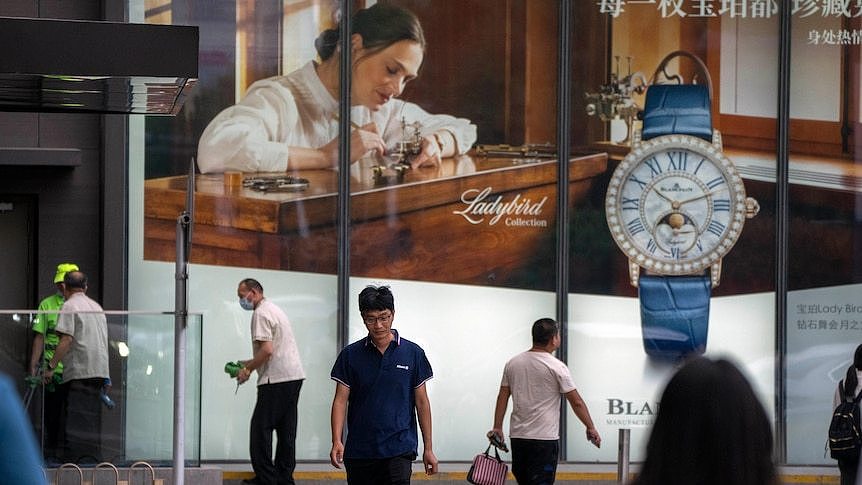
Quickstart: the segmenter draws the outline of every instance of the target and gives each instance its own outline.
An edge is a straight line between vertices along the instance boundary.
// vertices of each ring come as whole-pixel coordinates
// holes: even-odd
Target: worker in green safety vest
[[[51,360],[59,343],[59,337],[55,331],[59,313],[52,313],[60,311],[64,303],[63,283],[64,277],[67,272],[80,270],[76,264],[68,263],[62,263],[57,266],[54,282],[57,292],[43,299],[38,306],[39,312],[33,320],[32,328],[35,333],[32,347],[29,371],[31,377],[27,380],[32,385],[36,385],[40,380],[46,362]],[[62,451],[58,449],[60,445],[59,437],[64,399],[63,393],[58,391],[57,387],[62,380],[63,364],[58,362],[52,378],[44,383],[43,418],[44,452],[46,458],[60,456]]]

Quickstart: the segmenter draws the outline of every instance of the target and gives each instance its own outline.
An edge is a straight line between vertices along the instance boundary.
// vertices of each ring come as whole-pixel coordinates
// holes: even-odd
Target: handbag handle
[[[489,444],[484,453],[485,455],[490,457],[490,456],[489,452],[492,446],[494,447],[495,458],[498,462],[502,463],[503,461],[500,456],[498,450],[498,448],[491,443],[492,444]]]

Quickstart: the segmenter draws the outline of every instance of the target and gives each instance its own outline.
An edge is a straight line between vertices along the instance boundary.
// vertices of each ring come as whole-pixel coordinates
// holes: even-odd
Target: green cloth
[[[38,313],[34,319],[32,329],[36,332],[44,335],[44,345],[45,345],[43,358],[45,363],[54,357],[53,356],[60,339],[55,330],[59,314],[57,313]],[[56,293],[43,299],[39,305],[38,311],[59,311],[62,307],[65,301],[62,294]],[[63,363],[59,361],[53,373],[60,376],[63,371]]]

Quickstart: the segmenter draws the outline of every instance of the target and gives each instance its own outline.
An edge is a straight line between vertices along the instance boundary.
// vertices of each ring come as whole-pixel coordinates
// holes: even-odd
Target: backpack
[[[862,449],[862,433],[860,433],[860,410],[859,403],[862,398],[862,392],[854,399],[848,397],[844,390],[843,379],[839,384],[841,402],[834,410],[828,433],[828,445],[831,457],[837,460],[857,460]]]

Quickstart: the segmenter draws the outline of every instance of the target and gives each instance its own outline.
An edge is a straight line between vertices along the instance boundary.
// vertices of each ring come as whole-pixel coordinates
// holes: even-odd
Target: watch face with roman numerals
[[[606,217],[614,240],[631,261],[657,274],[676,275],[700,273],[721,259],[733,246],[742,230],[746,215],[746,198],[743,183],[734,166],[721,152],[720,148],[700,138],[682,135],[665,135],[641,142],[625,157],[613,173],[606,196]]]

